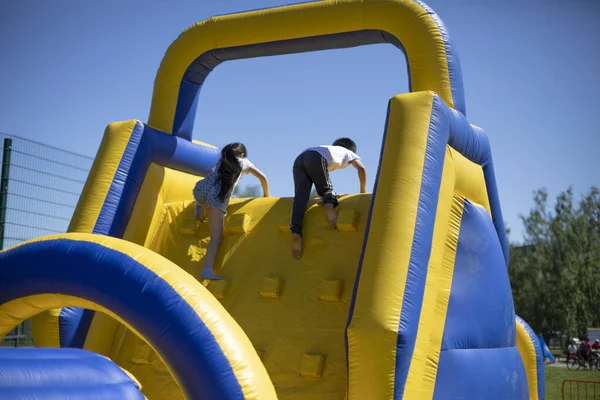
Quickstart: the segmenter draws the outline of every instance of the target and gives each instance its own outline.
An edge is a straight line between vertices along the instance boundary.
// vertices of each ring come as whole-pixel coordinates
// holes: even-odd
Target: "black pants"
[[[295,190],[291,219],[291,229],[292,233],[302,235],[302,224],[307,205],[310,198],[311,187],[314,183],[318,195],[321,196],[325,204],[332,204],[336,207],[338,203],[337,196],[330,180],[327,165],[327,160],[315,151],[305,151],[298,156],[295,161],[293,167],[293,174]]]

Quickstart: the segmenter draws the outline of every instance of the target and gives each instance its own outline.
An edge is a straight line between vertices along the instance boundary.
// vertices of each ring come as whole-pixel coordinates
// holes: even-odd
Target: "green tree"
[[[588,327],[600,325],[600,192],[597,187],[592,187],[579,203],[575,202],[571,188],[560,194],[557,198],[553,211],[549,210],[547,190],[543,189],[534,192],[534,206],[528,215],[520,217],[524,225],[524,242],[522,246],[511,245],[511,257],[509,271],[517,313],[529,322],[536,332],[546,335],[559,331],[569,335],[585,336]]]

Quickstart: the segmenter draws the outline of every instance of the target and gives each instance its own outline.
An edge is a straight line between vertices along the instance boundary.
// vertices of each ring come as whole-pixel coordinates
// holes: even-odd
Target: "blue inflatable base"
[[[79,349],[4,348],[0,350],[0,400],[59,400],[82,399],[105,400],[141,400],[145,398],[136,382],[118,366],[106,357],[87,351]]]

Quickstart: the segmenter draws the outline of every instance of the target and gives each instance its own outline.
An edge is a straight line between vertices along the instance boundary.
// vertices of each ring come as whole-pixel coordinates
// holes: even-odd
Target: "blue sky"
[[[546,186],[552,198],[572,184],[577,194],[600,182],[600,137],[598,118],[600,111],[600,44],[597,25],[600,18],[600,2],[592,0],[549,1],[431,0],[427,3],[442,17],[461,56],[469,121],[484,128],[490,137],[504,217],[517,240],[522,237],[519,216],[532,207],[532,190]],[[106,125],[113,121],[131,119],[147,120],[155,74],[165,50],[184,28],[209,16],[288,3],[284,1],[264,0],[241,1],[135,0],[76,1],[0,0],[0,130],[91,156],[95,154]],[[372,45],[357,48],[235,61],[221,64],[209,76],[201,93],[194,138],[221,146],[233,140],[246,142],[251,160],[269,175],[273,196],[292,195],[291,165],[296,154],[309,145],[328,143],[340,135],[353,137],[368,168],[370,189],[375,179],[387,102],[391,96],[408,91],[404,55],[391,45]],[[356,192],[359,186],[353,170],[344,170],[331,175],[339,193]]]

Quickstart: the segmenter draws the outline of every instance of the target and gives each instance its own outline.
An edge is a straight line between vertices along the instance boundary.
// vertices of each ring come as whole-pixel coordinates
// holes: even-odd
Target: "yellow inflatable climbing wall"
[[[440,18],[427,6],[418,0],[329,0],[209,18],[185,30],[168,49],[156,77],[149,121],[118,121],[108,126],[67,234],[35,241],[4,252],[4,263],[34,254],[30,259],[45,265],[44,274],[56,267],[56,285],[42,298],[41,289],[24,290],[7,299],[0,297],[0,332],[43,309],[59,307],[37,315],[33,321],[37,346],[80,347],[105,355],[137,377],[148,399],[369,399],[543,399],[543,371],[539,346],[531,329],[515,315],[507,269],[508,251],[487,134],[467,121],[459,57]],[[214,270],[223,280],[198,282],[208,239],[208,227],[194,222],[192,188],[216,163],[220,151],[209,144],[190,140],[201,85],[217,63],[243,58],[366,45],[387,42],[405,53],[409,69],[411,92],[390,99],[375,187],[372,195],[348,195],[340,198],[338,230],[330,229],[318,201],[310,204],[305,225],[305,251],[301,260],[292,259],[289,249],[291,198],[233,199],[229,207],[224,241]],[[106,268],[106,276],[96,272],[94,282],[75,272],[88,265]]]

